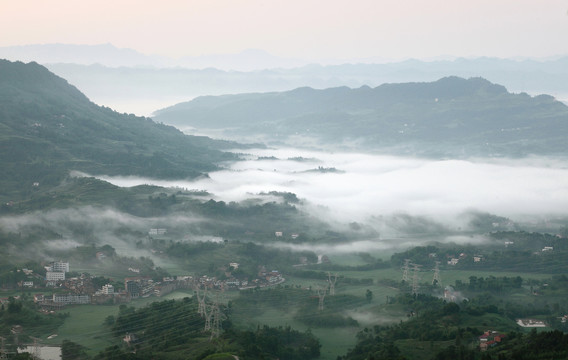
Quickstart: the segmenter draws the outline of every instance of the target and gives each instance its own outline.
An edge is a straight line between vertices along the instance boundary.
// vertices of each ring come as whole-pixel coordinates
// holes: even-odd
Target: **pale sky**
[[[235,53],[248,49],[261,49],[278,56],[308,59],[357,59],[375,57],[397,59],[412,57],[424,59],[443,55],[456,56],[543,57],[568,54],[568,0],[394,0],[390,1],[372,0],[168,0],[161,1],[121,0],[0,0],[0,46],[58,43],[91,45],[109,43],[121,48],[130,48],[146,54],[154,54],[172,57]]]

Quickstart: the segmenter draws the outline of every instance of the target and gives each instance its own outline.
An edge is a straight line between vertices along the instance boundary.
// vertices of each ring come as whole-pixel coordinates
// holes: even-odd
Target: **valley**
[[[568,107],[550,97],[510,94],[505,88],[482,79],[445,78],[431,83],[409,83],[372,88],[298,89],[289,92],[200,98],[157,113],[156,120],[124,114],[93,104],[75,88],[40,65],[0,61],[0,147],[3,169],[0,217],[0,335],[5,341],[3,355],[26,358],[19,344],[61,346],[61,359],[277,359],[456,359],[515,358],[521,352],[530,360],[544,351],[547,337],[561,339],[567,327],[568,217],[566,211],[568,167],[564,137]],[[167,123],[183,126],[231,129],[222,140],[185,134]],[[406,124],[413,128],[407,139],[399,130]],[[552,351],[566,355],[562,340]],[[307,146],[293,147],[300,136]],[[240,144],[243,135],[253,140]],[[519,129],[514,135],[502,129]],[[494,141],[488,151],[485,140]]]

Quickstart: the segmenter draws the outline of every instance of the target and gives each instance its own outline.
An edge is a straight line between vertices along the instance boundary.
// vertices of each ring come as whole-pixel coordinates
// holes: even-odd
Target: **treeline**
[[[328,294],[324,299],[323,304],[323,309],[319,309],[319,296],[313,295],[306,299],[297,309],[295,319],[310,327],[318,328],[354,327],[359,325],[357,321],[351,317],[347,315],[347,311],[354,309],[366,303],[366,300],[362,297],[357,297],[352,295],[342,294],[332,296]]]
[[[330,275],[329,272],[318,271],[310,270],[293,269],[287,269],[287,274],[298,278],[311,279],[321,280],[328,281]],[[340,275],[337,279],[338,285],[346,284],[353,285],[372,285],[374,281],[372,278],[361,278],[363,279],[355,278],[351,278]],[[335,274],[331,274],[332,278]]]
[[[538,273],[568,273],[568,238],[556,235],[518,231],[493,232],[488,235],[490,243],[484,246],[461,245],[451,244],[441,244],[426,246],[419,246],[391,256],[391,267],[402,267],[407,259],[412,263],[433,268],[436,261],[441,261],[441,267],[465,270],[483,270],[510,271]],[[459,258],[458,264],[448,265],[447,261],[452,258]],[[551,249],[543,251],[546,246]]]
[[[167,351],[171,347],[175,347],[189,342],[192,337],[200,336],[204,325],[204,321],[199,315],[197,311],[197,302],[189,298],[185,298],[181,301],[172,300],[152,303],[145,307],[134,311],[130,311],[125,307],[121,307],[121,311],[112,328],[113,334],[117,337],[122,337],[128,334],[133,334],[139,339],[133,342],[136,348],[145,351]]]
[[[223,336],[226,339],[233,339],[242,348],[236,352],[240,358],[249,359],[270,359],[275,358],[285,360],[305,360],[319,358],[321,345],[318,340],[309,330],[303,333],[292,329],[288,326],[275,328],[264,325],[255,331],[238,331],[230,328]]]
[[[310,327],[339,327],[358,326],[357,321],[347,315],[346,312],[363,305],[367,302],[363,292],[361,297],[344,294],[324,296],[323,310],[319,308],[319,297],[316,289],[304,289],[297,287],[280,286],[276,288],[260,290],[252,289],[240,292],[238,297],[230,302],[230,313],[237,313],[244,318],[257,316],[270,309],[291,313],[295,313],[294,319]]]
[[[389,359],[395,360],[407,359],[398,344],[403,340],[413,339],[414,341],[431,342],[430,350],[424,350],[431,355],[430,359],[479,359],[479,352],[470,348],[469,344],[481,334],[482,330],[473,327],[463,326],[469,316],[461,306],[455,303],[448,303],[439,298],[422,294],[414,295],[403,294],[389,299],[389,306],[403,306],[408,312],[408,321],[388,326],[375,326],[371,328],[365,328],[357,334],[357,344],[343,356],[337,358],[344,360]],[[443,349],[435,350],[434,344],[445,344]],[[454,343],[448,347],[449,341]]]
[[[7,302],[0,305],[0,337],[5,337],[9,343],[14,344],[14,335],[11,331],[12,327],[18,325],[22,326],[26,330],[24,338],[20,337],[19,341],[26,341],[30,340],[27,336],[41,336],[47,333],[51,333],[56,332],[57,328],[63,324],[64,320],[69,314],[60,312],[54,315],[40,313],[38,306],[34,303],[31,295],[24,293],[17,299],[13,297],[9,297]]]
[[[207,242],[199,241],[201,242],[171,242],[165,249],[165,253],[169,256],[175,258],[186,258],[192,256],[198,255],[205,252],[212,251],[216,250],[225,245],[223,243]]]
[[[568,238],[554,234],[520,231],[502,231],[500,232],[494,232],[489,234],[490,239],[496,242],[498,242],[504,245],[505,241],[514,242],[508,246],[512,249],[535,251],[541,251],[546,246],[550,246],[557,250],[568,250]]]
[[[344,360],[391,359],[411,359],[409,350],[404,347],[405,341],[430,342],[429,350],[426,346],[424,358],[436,360],[464,359],[469,360],[503,360],[564,359],[568,358],[568,335],[559,330],[540,332],[534,330],[527,334],[519,333],[514,319],[518,317],[544,314],[548,311],[546,306],[539,307],[534,304],[517,304],[503,301],[492,296],[487,292],[482,292],[469,300],[463,300],[458,303],[448,302],[433,296],[422,294],[415,295],[403,294],[390,298],[388,306],[401,306],[408,311],[408,320],[397,324],[363,329],[357,336],[357,344],[343,356],[337,358]],[[480,352],[478,348],[478,338],[489,326],[506,335],[498,346],[490,347],[487,352]],[[477,288],[488,279],[475,278],[471,283],[472,288]],[[519,283],[519,279],[513,278],[512,283]],[[500,282],[510,282],[501,277]]]
[[[513,277],[497,277],[491,276],[483,278],[483,277],[470,276],[467,284],[460,280],[456,280],[455,285],[455,290],[467,290],[472,292],[489,291],[499,293],[516,289],[521,289],[524,280],[519,276]]]

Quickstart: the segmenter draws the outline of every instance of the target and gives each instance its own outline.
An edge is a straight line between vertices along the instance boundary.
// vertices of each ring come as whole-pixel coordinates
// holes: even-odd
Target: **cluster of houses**
[[[278,270],[272,270],[268,271],[265,266],[259,266],[258,273],[256,278],[249,281],[248,279],[240,279],[233,276],[230,271],[224,272],[228,279],[220,280],[215,277],[203,276],[196,280],[200,287],[211,289],[236,290],[242,290],[259,287],[267,287],[283,283],[285,280],[282,275]],[[238,269],[239,263],[232,263],[228,266],[234,270]]]
[[[163,296],[177,289],[188,289],[192,288],[193,280],[193,276],[179,276],[175,278],[165,277],[160,281],[153,281],[150,277],[142,276],[137,276],[135,277],[128,277],[124,279],[124,291],[127,295],[129,299],[133,299],[141,297],[158,296],[158,297]]]
[[[82,274],[78,277],[66,278],[69,268],[69,262],[56,261],[46,267],[46,285],[64,291],[57,291],[50,295],[35,294],[34,299],[44,310],[57,310],[67,305],[78,304],[93,304],[124,303],[140,297],[163,296],[178,289],[192,289],[197,285],[202,288],[225,290],[235,290],[259,287],[264,287],[279,284],[285,281],[280,272],[276,270],[268,270],[263,266],[259,267],[258,276],[254,280],[240,279],[232,276],[231,270],[238,270],[239,263],[229,263],[229,269],[225,273],[227,279],[221,280],[214,277],[204,276],[197,278],[190,276],[165,277],[160,281],[156,281],[147,276],[136,276],[124,278],[124,289],[118,290],[111,284],[106,284],[96,289],[91,276],[87,274]]]
[[[465,259],[469,256],[468,255],[464,253],[460,253],[459,256],[452,256],[448,255],[447,258],[447,264],[453,266],[457,265],[460,261]],[[484,256],[482,255],[473,255],[472,259],[474,263],[478,263],[484,261]]]
[[[488,330],[483,334],[479,337],[479,347],[480,351],[487,351],[489,348],[494,347],[500,344],[506,336],[505,334],[500,333],[496,331],[492,331]]]
[[[56,261],[45,267],[46,273],[45,277],[35,273],[31,270],[26,268],[20,269],[19,268],[18,272],[23,272],[27,277],[27,279],[19,282],[18,285],[23,288],[32,288],[45,285],[46,286],[54,286],[61,281],[65,281],[66,277],[66,273],[69,272],[69,262]]]
[[[165,278],[161,281],[154,281],[148,277],[129,277],[125,279],[125,289],[119,291],[111,284],[105,284],[99,289],[95,289],[89,276],[82,274],[81,277],[69,279],[59,283],[59,288],[64,289],[64,292],[56,292],[51,295],[35,294],[34,301],[39,304],[42,308],[50,310],[59,309],[67,305],[80,304],[92,304],[125,303],[130,301],[135,298],[153,296],[162,296],[177,289],[184,288],[191,288],[192,281],[192,277]]]

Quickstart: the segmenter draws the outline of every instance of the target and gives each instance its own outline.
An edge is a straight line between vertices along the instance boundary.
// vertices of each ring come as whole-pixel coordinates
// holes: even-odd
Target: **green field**
[[[110,315],[117,316],[119,311],[119,305],[77,305],[63,309],[62,311],[70,314],[56,334],[47,334],[44,338],[40,339],[43,344],[60,344],[64,340],[69,340],[85,346],[89,355],[94,355],[105,348],[112,345],[116,344],[116,339],[114,339],[107,326],[103,325],[104,319]],[[132,306],[137,308],[145,306],[151,302],[175,299],[180,299],[185,297],[192,296],[192,292],[181,291],[177,291],[162,297],[152,297],[135,300],[127,305]],[[58,335],[50,339],[46,338],[51,335]]]
[[[108,327],[104,326],[103,322],[106,317],[110,315],[116,316],[118,313],[118,306],[79,305],[67,308],[63,312],[68,312],[70,316],[66,319],[64,324],[58,329],[57,337],[50,339],[41,339],[44,344],[60,344],[64,340],[69,340],[80,344],[86,347],[91,355],[95,354],[106,347],[113,345],[115,341],[109,331]]]

